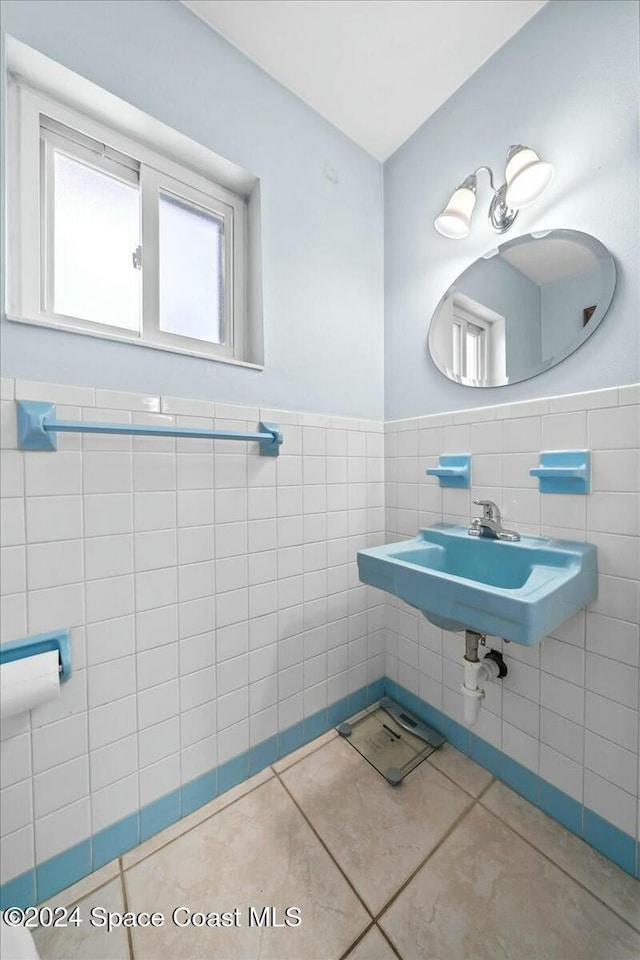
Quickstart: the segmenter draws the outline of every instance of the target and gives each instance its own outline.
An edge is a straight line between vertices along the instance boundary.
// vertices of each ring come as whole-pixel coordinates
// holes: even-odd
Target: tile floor
[[[55,904],[79,903],[83,919],[95,905],[114,911],[159,911],[167,918],[163,927],[106,932],[84,923],[78,928],[35,931],[40,957],[67,960],[197,958],[300,960],[380,960],[438,958],[442,960],[614,960],[640,957],[640,884],[447,744],[414,770],[399,787],[390,787],[354,749],[331,732],[209,804],[56,898]],[[197,912],[241,910],[242,927],[175,927],[169,916],[181,904]],[[277,907],[279,921],[286,907],[300,907],[303,924],[296,927],[248,927],[248,907]]]

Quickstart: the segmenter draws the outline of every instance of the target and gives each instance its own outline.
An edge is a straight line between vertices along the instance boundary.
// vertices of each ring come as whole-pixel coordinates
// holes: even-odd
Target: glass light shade
[[[505,202],[511,208],[517,210],[527,207],[542,195],[553,179],[554,169],[550,163],[542,161],[532,149],[525,147],[520,147],[512,155],[507,162],[506,171],[506,191]]]
[[[437,216],[434,222],[435,229],[442,235],[451,239],[463,239],[469,234],[472,214],[476,200],[475,191],[466,187],[459,187],[452,195],[449,202],[442,212]]]

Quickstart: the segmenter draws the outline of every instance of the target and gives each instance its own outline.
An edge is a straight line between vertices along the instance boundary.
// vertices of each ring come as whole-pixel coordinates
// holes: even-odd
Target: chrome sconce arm
[[[490,223],[495,232],[504,233],[512,226],[520,210],[536,200],[549,185],[553,177],[553,165],[541,160],[533,150],[521,145],[512,145],[507,152],[505,183],[496,189],[492,168],[485,165],[480,166],[457,187],[447,205],[435,219],[434,227],[442,235],[451,239],[461,239],[467,236],[470,230],[472,214],[476,203],[477,174],[483,171],[488,172],[490,187],[493,193],[488,213]]]

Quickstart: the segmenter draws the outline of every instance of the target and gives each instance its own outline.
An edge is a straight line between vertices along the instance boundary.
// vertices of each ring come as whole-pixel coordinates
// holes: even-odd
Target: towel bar
[[[21,450],[57,450],[56,432],[75,433],[112,434],[140,436],[157,436],[248,441],[258,441],[261,456],[278,456],[283,439],[277,424],[260,422],[259,432],[253,433],[215,429],[210,430],[184,427],[169,427],[134,424],[115,424],[56,420],[56,405],[39,401],[17,401],[18,445]]]

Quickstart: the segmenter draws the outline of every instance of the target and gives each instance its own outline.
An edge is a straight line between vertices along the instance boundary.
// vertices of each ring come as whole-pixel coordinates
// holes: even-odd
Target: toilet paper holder
[[[61,684],[68,681],[72,675],[70,637],[68,628],[63,630],[56,630],[8,642],[0,645],[0,665],[29,657],[56,650],[58,650],[60,680]]]

